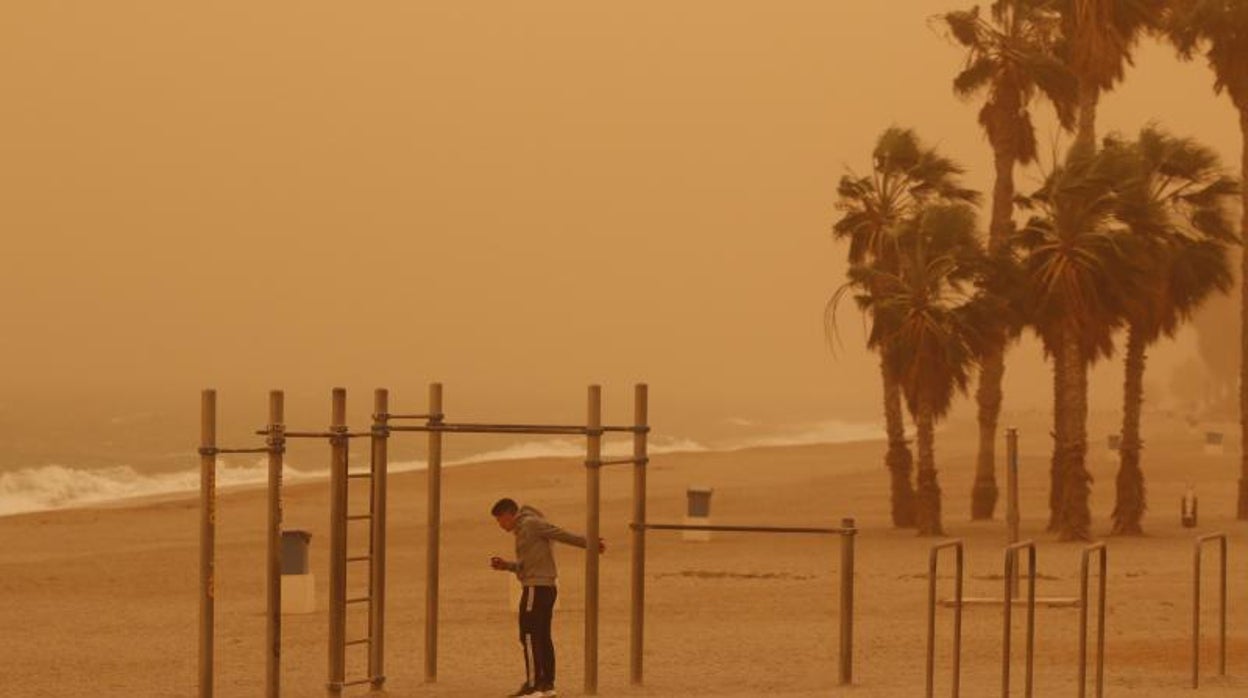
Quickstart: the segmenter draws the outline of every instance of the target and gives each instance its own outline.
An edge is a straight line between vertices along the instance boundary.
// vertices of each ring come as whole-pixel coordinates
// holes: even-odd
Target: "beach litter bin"
[[[1181,501],[1181,523],[1184,528],[1196,528],[1198,521],[1198,501],[1193,487],[1189,485]]]
[[[312,613],[316,611],[314,575],[310,572],[309,552],[311,533],[303,530],[282,530],[281,543],[281,610],[283,614],[301,614]]]
[[[712,488],[689,486],[687,490],[687,510],[683,524],[688,525],[710,525],[710,515]],[[682,540],[693,542],[706,542],[712,539],[711,531],[698,531],[684,530],[682,534]]]
[[[1204,453],[1207,455],[1224,455],[1224,435],[1220,432],[1205,432]]]

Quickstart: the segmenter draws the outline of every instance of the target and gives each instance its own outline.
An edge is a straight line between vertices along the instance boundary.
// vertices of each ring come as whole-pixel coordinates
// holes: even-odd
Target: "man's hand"
[[[496,556],[491,558],[490,563],[491,568],[498,571],[509,571],[510,567],[509,563],[505,560]]]

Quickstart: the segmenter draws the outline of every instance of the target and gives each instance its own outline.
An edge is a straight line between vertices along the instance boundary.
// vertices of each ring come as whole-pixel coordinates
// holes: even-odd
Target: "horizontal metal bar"
[[[348,478],[372,478],[372,472],[361,472],[359,473],[348,473]]]
[[[611,459],[598,461],[596,464],[600,466],[607,466],[627,464],[638,464],[643,465],[648,464],[650,458],[621,458],[619,459]]]
[[[434,432],[457,433],[476,433],[558,435],[588,435],[589,431],[584,428],[565,428],[559,427],[545,428],[533,427],[511,428],[492,426],[437,425],[411,425],[407,426],[394,426],[388,427],[391,432]]]
[[[600,429],[605,432],[645,433],[647,433],[651,430],[649,426],[604,426]]]
[[[429,419],[434,416],[429,414],[377,414],[373,415],[374,420],[385,419]],[[439,419],[443,415],[436,415]]]
[[[236,454],[259,453],[269,453],[272,449],[268,447],[260,447],[256,448],[219,448],[213,449],[213,452],[217,454]]]
[[[366,644],[371,644],[371,638],[363,638],[357,640],[347,641],[345,646],[352,646]]]
[[[369,520],[373,517],[370,515],[350,515],[346,517],[348,521]]]
[[[290,431],[284,432],[284,436],[291,438],[329,438],[342,437],[351,438],[370,437],[373,435],[371,431],[367,432],[334,432],[330,431],[322,432],[303,432]],[[266,435],[270,432],[266,430],[259,430],[254,433],[260,435]]]
[[[375,679],[361,679],[357,680],[340,682],[329,682],[328,686],[333,690],[340,691],[342,688],[373,683]]]
[[[366,556],[361,556],[347,557],[346,562],[350,563],[354,562],[367,561],[371,560],[372,555],[364,555]]]
[[[672,524],[641,524],[631,523],[629,527],[633,529],[683,531],[710,531],[733,532],[774,533],[845,534],[856,534],[857,528],[788,527],[720,525]]]
[[[352,604],[369,602],[371,600],[371,596],[365,596],[363,597],[359,597],[348,599],[344,602],[347,604]]]

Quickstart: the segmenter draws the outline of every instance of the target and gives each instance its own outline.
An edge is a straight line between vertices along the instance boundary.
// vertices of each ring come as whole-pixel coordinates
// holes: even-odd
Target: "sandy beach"
[[[678,534],[650,534],[645,689],[629,688],[627,677],[630,474],[610,469],[603,477],[603,530],[610,547],[602,562],[601,695],[826,696],[915,696],[924,690],[926,571],[930,541],[889,527],[881,442],[659,455],[650,466],[650,520],[680,521],[687,485],[714,486],[714,522],[835,526],[843,516],[855,516],[862,530],[858,540],[855,687],[836,687],[838,553],[836,538],[718,534],[711,543],[683,543]],[[23,696],[191,696],[196,691],[197,501],[178,499],[0,518],[0,674]],[[487,515],[492,500],[507,494],[544,509],[550,519],[576,531],[584,528],[582,465],[573,459],[538,459],[462,466],[445,470],[441,678],[435,686],[421,683],[425,478],[419,471],[391,478],[387,676],[388,696],[505,696],[524,676],[505,576],[486,569],[489,555],[510,555],[511,540]],[[1199,434],[1168,422],[1153,429],[1145,462],[1151,506],[1146,538],[1110,538],[1106,695],[1171,696],[1189,692],[1192,537],[1222,529],[1231,533],[1229,678],[1216,675],[1216,578],[1207,571],[1203,696],[1243,696],[1248,680],[1248,529],[1232,519],[1236,444],[1221,456],[1202,454]],[[219,506],[216,682],[220,696],[255,696],[263,690],[263,491],[223,494]],[[327,485],[314,482],[286,489],[286,527],[310,530],[320,612],[284,617],[283,694],[321,696],[326,675]],[[1004,523],[966,521],[974,448],[971,430],[954,426],[938,439],[947,534],[967,540],[967,596],[1000,596]],[[1045,532],[1048,456],[1044,449],[1025,440],[1021,465],[1023,534],[1039,540],[1039,596],[1077,596],[1080,544],[1059,544]],[[1037,611],[1036,696],[1076,695],[1077,609],[1043,607]],[[561,598],[555,621],[561,695],[582,693],[583,553],[560,548]],[[1000,695],[1000,607],[968,607],[965,612],[962,685],[964,696]],[[1115,462],[1101,440],[1090,451],[1096,533],[1106,534]],[[1177,503],[1189,478],[1200,482],[1201,523],[1196,531],[1179,527]],[[951,610],[941,608],[937,694],[948,695]],[[1022,695],[1022,613],[1016,620],[1014,686]],[[348,675],[362,675],[363,650],[349,664]],[[952,580],[942,575],[942,597],[952,593]]]

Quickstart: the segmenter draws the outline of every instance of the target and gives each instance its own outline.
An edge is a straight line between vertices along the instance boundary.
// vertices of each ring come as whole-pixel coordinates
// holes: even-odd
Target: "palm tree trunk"
[[[1241,449],[1241,472],[1237,511],[1237,519],[1248,520],[1248,447],[1248,377],[1248,243],[1242,248],[1242,264],[1240,280],[1241,288],[1241,368],[1240,391]],[[1241,140],[1241,176],[1248,176],[1248,109],[1240,109]],[[1243,206],[1241,214],[1241,240],[1248,240],[1248,209],[1248,187],[1243,187],[1241,193]]]
[[[1074,147],[1088,154],[1095,152],[1096,148],[1096,121],[1099,98],[1099,89],[1091,80],[1081,79],[1078,92],[1078,117],[1076,135]]]
[[[925,404],[920,404],[915,416],[918,452],[917,497],[917,520],[918,534],[922,536],[935,536],[944,535],[941,520],[941,492],[938,484],[934,458],[934,420],[932,410]]]
[[[1065,408],[1067,401],[1062,392],[1066,383],[1064,363],[1059,358],[1060,348],[1055,353],[1053,365],[1054,376],[1053,399],[1053,430],[1050,435],[1053,441],[1050,471],[1050,518],[1046,531],[1055,532],[1059,530],[1063,503],[1063,465],[1064,461],[1060,445],[1066,438]]]
[[[1113,513],[1113,533],[1119,535],[1143,535],[1141,522],[1146,508],[1146,498],[1144,478],[1140,465],[1140,453],[1142,445],[1140,434],[1141,407],[1143,400],[1143,380],[1146,359],[1144,337],[1134,325],[1129,328],[1125,364],[1123,420],[1120,449],[1120,465],[1116,479],[1116,501]]]
[[[979,443],[972,497],[972,520],[992,519],[999,494],[995,478],[995,450],[1002,399],[1002,384],[1004,375],[1005,334],[995,328],[983,358],[976,396],[978,408]],[[1015,190],[1013,179],[1014,155],[1009,146],[994,144],[994,158],[995,176],[992,214],[989,237],[989,250],[994,253],[1007,243],[1012,226],[1013,202]]]
[[[1090,515],[1089,504],[1091,476],[1086,470],[1087,364],[1083,357],[1077,329],[1068,325],[1064,330],[1058,360],[1063,363],[1063,428],[1058,437],[1058,448],[1062,463],[1062,502],[1059,526],[1059,540],[1090,540]]]
[[[888,446],[884,462],[890,473],[891,503],[892,518],[894,526],[900,528],[910,528],[915,526],[915,496],[911,478],[913,467],[913,457],[905,437],[900,386],[891,377],[887,369],[886,360],[881,358],[881,371],[883,383],[885,417]]]

